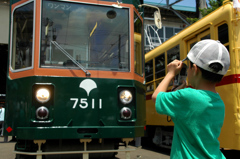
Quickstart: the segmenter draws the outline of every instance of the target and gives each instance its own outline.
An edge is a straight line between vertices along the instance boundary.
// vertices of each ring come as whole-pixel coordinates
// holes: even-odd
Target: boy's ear
[[[198,74],[200,70],[195,63],[194,65],[193,63],[193,68],[194,70],[193,74],[196,75]]]

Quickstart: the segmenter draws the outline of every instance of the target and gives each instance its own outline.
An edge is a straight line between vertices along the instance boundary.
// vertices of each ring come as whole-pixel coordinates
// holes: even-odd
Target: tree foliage
[[[203,9],[199,8],[199,10],[202,15],[203,18],[205,16],[217,9],[221,6],[222,6],[224,0],[209,0],[208,4],[210,5],[208,7]],[[199,20],[199,18],[187,18],[187,20],[190,24],[194,24],[193,23]]]

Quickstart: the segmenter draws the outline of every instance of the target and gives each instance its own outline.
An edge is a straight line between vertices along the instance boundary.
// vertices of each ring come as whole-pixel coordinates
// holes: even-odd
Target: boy
[[[174,124],[174,133],[170,159],[210,158],[217,159],[225,159],[224,155],[220,152],[220,145],[218,139],[224,119],[225,111],[224,103],[215,89],[216,84],[221,81],[222,77],[226,74],[230,64],[230,59],[228,51],[220,42],[208,39],[210,40],[203,40],[195,44],[183,61],[187,60],[188,64],[188,81],[192,88],[186,88],[186,82],[179,86],[177,91],[171,92],[166,92],[169,84],[173,79],[180,72],[183,65],[182,61],[176,60],[167,65],[168,73],[152,95],[153,102],[155,102],[156,110],[159,114],[165,114],[171,117]]]

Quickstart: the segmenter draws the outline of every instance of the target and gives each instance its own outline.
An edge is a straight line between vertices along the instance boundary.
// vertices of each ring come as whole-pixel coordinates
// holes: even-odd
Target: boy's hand
[[[180,89],[186,88],[187,86],[187,82],[184,80],[183,80],[181,85],[177,86],[173,86],[172,90],[170,91],[176,91]]]
[[[174,77],[178,74],[179,74],[183,66],[183,65],[182,61],[176,60],[173,61],[167,65],[167,72],[169,73]]]
[[[177,74],[179,74],[183,66],[183,65],[182,61],[176,60],[174,60],[174,61],[170,63],[167,65],[167,69],[168,73],[167,74],[158,86],[154,92],[152,96],[152,99],[154,102],[155,103],[157,96],[159,92],[166,92],[171,81]],[[183,86],[184,88],[184,85]]]

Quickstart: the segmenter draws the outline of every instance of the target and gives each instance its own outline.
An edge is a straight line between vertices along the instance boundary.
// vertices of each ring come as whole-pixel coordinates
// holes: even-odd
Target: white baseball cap
[[[224,75],[226,74],[230,64],[230,58],[229,53],[225,46],[218,41],[209,39],[204,40],[200,41],[193,46],[187,55],[187,57],[191,62],[195,64],[199,67],[210,72],[216,73],[217,74]],[[213,63],[218,63],[222,65],[223,67],[221,71],[216,72],[209,67],[210,63],[211,65]]]

